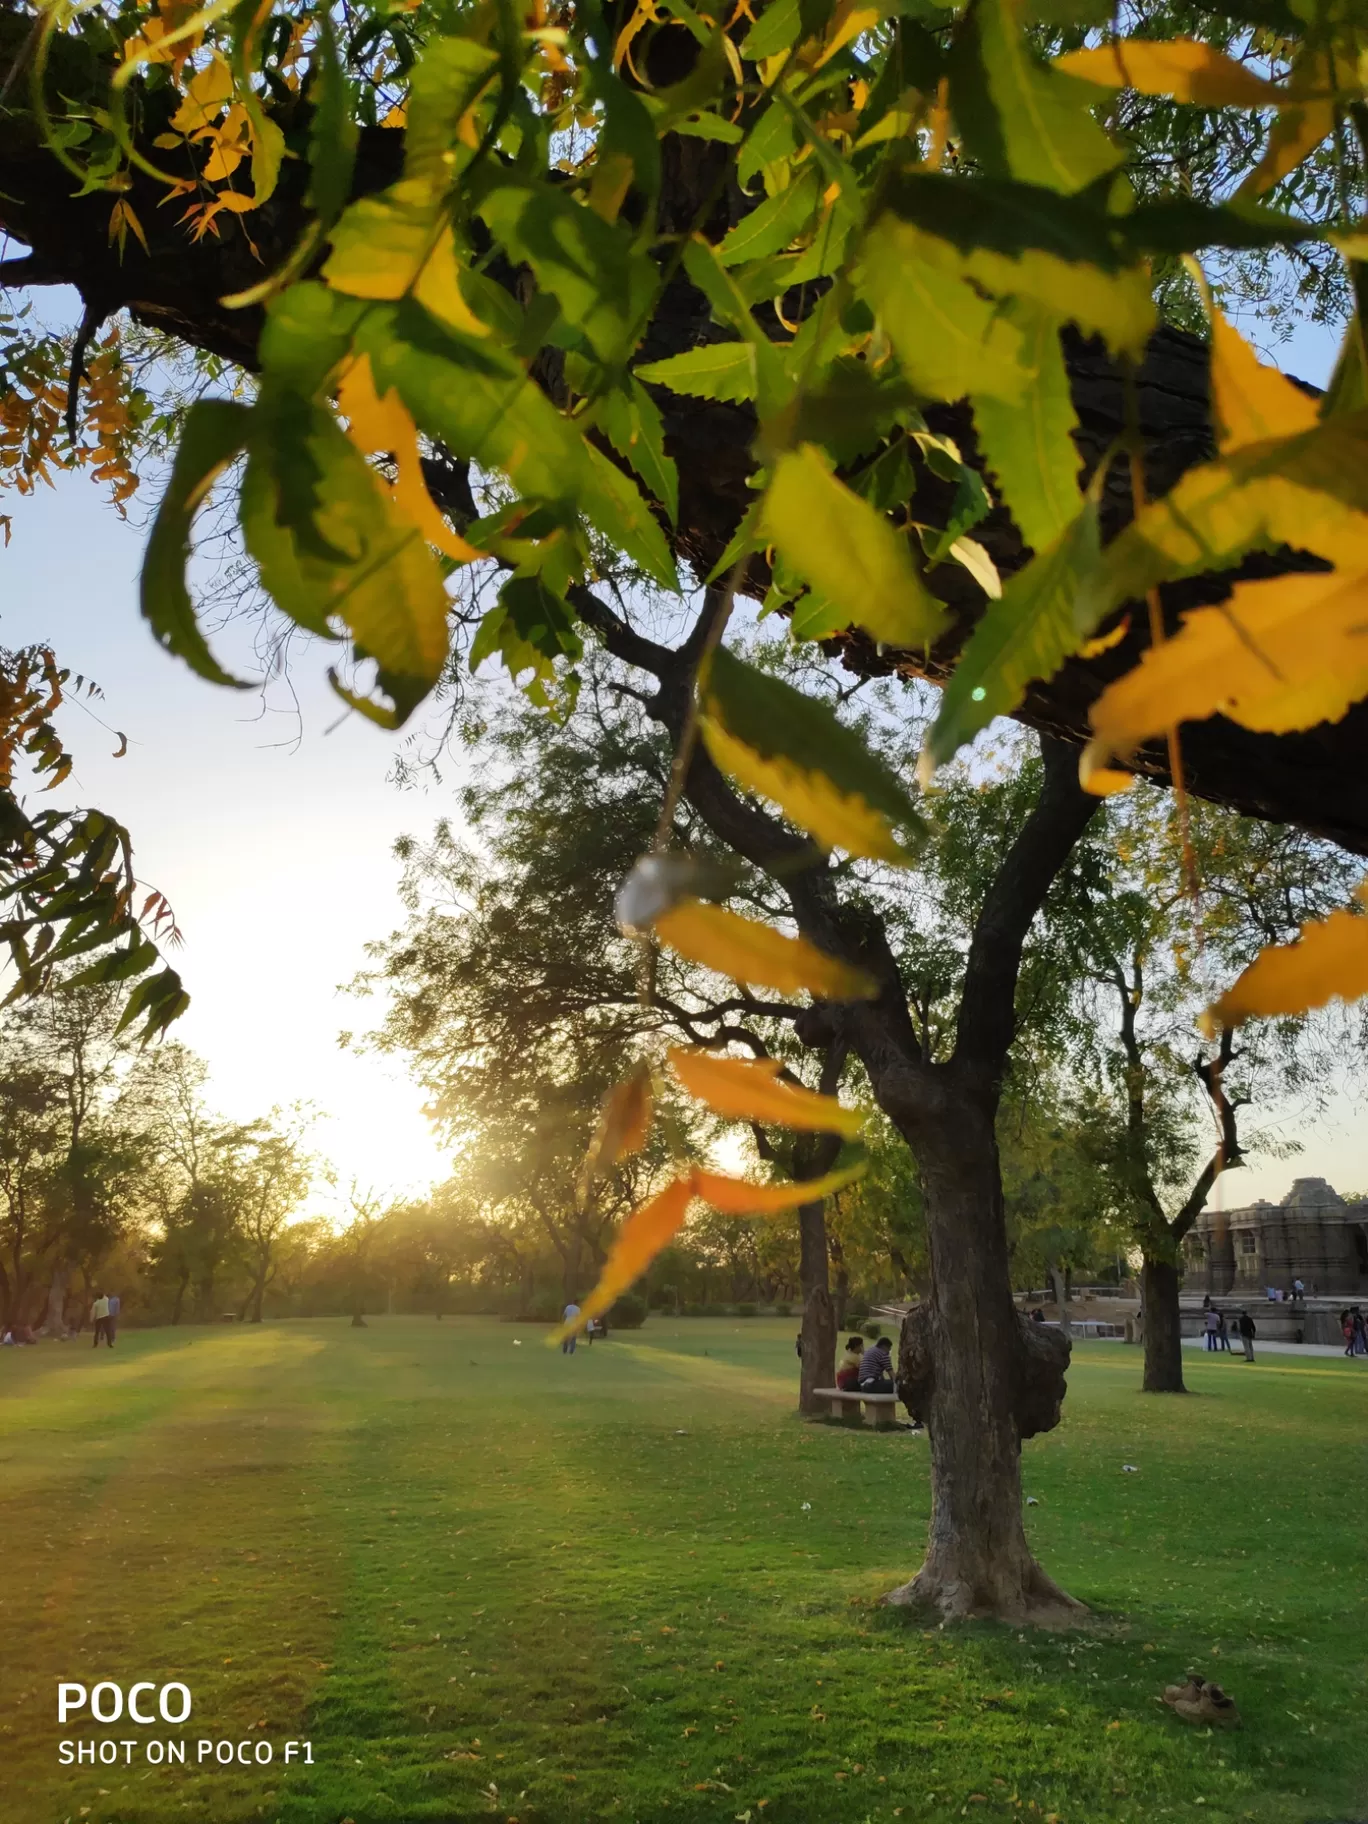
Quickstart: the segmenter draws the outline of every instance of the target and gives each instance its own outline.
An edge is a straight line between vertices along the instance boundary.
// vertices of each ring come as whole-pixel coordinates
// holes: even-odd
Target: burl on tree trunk
[[[1180,1308],[1180,1276],[1176,1265],[1145,1255],[1142,1264],[1141,1282],[1144,1354],[1143,1390],[1147,1392],[1186,1392],[1182,1366]]]
[[[931,1297],[903,1318],[896,1388],[912,1415],[927,1426],[932,1454],[932,1505],[926,1558],[918,1575],[883,1598],[886,1603],[916,1607],[946,1621],[981,1615],[1033,1625],[1069,1625],[1087,1611],[1049,1578],[1031,1554],[1022,1519],[1021,1441],[1058,1425],[1072,1346],[1058,1330],[1022,1319],[1012,1301],[998,1161],[989,1121],[978,1148],[917,1147],[925,1192],[931,1257]]]

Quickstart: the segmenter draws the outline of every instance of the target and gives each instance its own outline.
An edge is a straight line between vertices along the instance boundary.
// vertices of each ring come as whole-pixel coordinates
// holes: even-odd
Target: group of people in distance
[[[895,1392],[891,1357],[892,1339],[882,1335],[867,1347],[861,1335],[851,1335],[848,1340],[836,1373],[836,1386],[843,1391],[858,1391],[873,1394],[890,1394]]]
[[[1225,1313],[1214,1306],[1208,1296],[1203,1301],[1206,1347],[1208,1352],[1231,1351],[1230,1330]],[[1254,1341],[1257,1331],[1256,1324],[1246,1309],[1241,1308],[1233,1320],[1233,1329],[1242,1341],[1245,1361],[1254,1361]]]
[[[1340,1313],[1340,1324],[1345,1343],[1344,1355],[1349,1356],[1363,1356],[1368,1354],[1368,1330],[1362,1310],[1357,1304]]]
[[[92,1303],[89,1314],[93,1322],[93,1346],[97,1348],[102,1341],[112,1350],[114,1343],[121,1303],[118,1295],[101,1292]],[[43,1332],[35,1333],[32,1326],[16,1323],[5,1328],[0,1338],[0,1346],[36,1345]],[[80,1314],[70,1334],[78,1334],[84,1329],[84,1315]],[[66,1340],[65,1332],[58,1340]]]

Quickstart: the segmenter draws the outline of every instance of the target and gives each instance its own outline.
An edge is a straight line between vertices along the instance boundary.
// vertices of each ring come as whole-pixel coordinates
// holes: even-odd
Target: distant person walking
[[[1212,1307],[1207,1307],[1205,1314],[1205,1323],[1206,1345],[1207,1352],[1216,1352],[1219,1346],[1218,1341],[1218,1335],[1220,1327],[1220,1318],[1218,1312]]]
[[[1368,1329],[1365,1325],[1365,1319],[1360,1307],[1355,1306],[1350,1309],[1351,1329],[1351,1349],[1354,1356],[1368,1355]]]
[[[1255,1322],[1246,1310],[1242,1309],[1237,1320],[1237,1327],[1242,1339],[1245,1361],[1251,1363],[1255,1361],[1254,1340],[1257,1333]]]
[[[894,1390],[891,1356],[891,1339],[881,1335],[862,1356],[859,1368],[859,1392],[891,1394]]]
[[[121,1307],[121,1300],[117,1294],[107,1296],[106,1341],[108,1346],[112,1348],[114,1343],[117,1327],[117,1322]]]
[[[579,1316],[580,1308],[578,1304],[572,1300],[564,1307],[563,1322],[568,1325],[573,1323]],[[562,1340],[562,1354],[575,1354],[577,1337],[573,1331]]]
[[[1231,1353],[1231,1348],[1228,1323],[1224,1312],[1219,1312],[1218,1342],[1220,1351]]]
[[[91,1309],[93,1324],[93,1347],[97,1348],[102,1340],[106,1340],[106,1329],[109,1319],[109,1299],[102,1294],[95,1299]]]

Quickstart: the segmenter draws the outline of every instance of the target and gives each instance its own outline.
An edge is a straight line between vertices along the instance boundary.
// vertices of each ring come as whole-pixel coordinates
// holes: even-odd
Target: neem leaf
[[[284,612],[311,631],[328,631],[339,621],[350,633],[358,656],[375,659],[379,686],[393,701],[392,713],[343,692],[349,702],[391,727],[402,721],[435,684],[447,655],[447,600],[439,567],[419,529],[395,509],[389,491],[324,406],[298,396],[275,395],[255,412],[243,496],[243,531],[248,548],[260,568],[263,584]],[[291,478],[301,461],[317,476],[317,489],[308,526],[296,518],[299,495]]]
[[[1368,570],[1368,410],[1328,418],[1300,435],[1245,445],[1187,472],[1165,496],[1151,503],[1107,546],[1091,577],[1082,583],[1075,618],[1080,633],[1088,634],[1124,602],[1143,599],[1149,589],[1163,582],[1226,568],[1253,549],[1274,550],[1283,545],[1316,553],[1351,574]]]
[[[863,1161],[814,1179],[759,1184],[697,1169],[693,1175],[694,1193],[721,1213],[731,1215],[772,1215],[822,1200],[862,1178],[868,1165]]]
[[[930,644],[947,623],[943,605],[927,590],[913,562],[906,536],[833,475],[820,451],[810,443],[779,456],[762,507],[761,534],[772,542],[788,566],[847,615],[846,625],[857,624],[882,643],[903,646]]]
[[[1096,500],[1089,498],[1071,526],[1006,582],[1001,598],[989,603],[945,687],[937,719],[927,737],[920,768],[923,776],[949,759],[996,716],[1010,713],[1021,701],[1031,680],[1050,678],[1081,640],[1074,623],[1074,602],[1080,580],[1096,563],[1100,540]]]
[[[753,345],[743,341],[704,344],[659,361],[644,364],[633,370],[638,380],[666,386],[676,393],[728,402],[754,399],[756,392],[756,359]]]
[[[678,514],[678,476],[676,464],[665,452],[663,420],[659,409],[637,379],[631,377],[626,385],[612,389],[599,402],[599,422],[618,453],[628,462],[651,493],[665,508],[672,523]]]
[[[1214,303],[1203,279],[1202,287],[1211,327],[1211,395],[1218,445],[1222,452],[1271,438],[1292,436],[1311,429],[1318,420],[1317,401],[1276,370],[1259,362],[1254,351]]]
[[[861,1111],[844,1107],[837,1098],[816,1093],[779,1077],[783,1062],[777,1059],[751,1060],[717,1055],[702,1049],[672,1048],[667,1055],[677,1078],[688,1093],[724,1116],[777,1124],[796,1129],[838,1133],[854,1139],[863,1128]]]
[[[1020,5],[1014,0],[973,0],[959,29],[951,55],[950,104],[968,150],[988,174],[1009,176],[1066,193],[1079,191],[1123,162],[1125,151],[1110,140],[1089,111],[1096,98],[1092,88],[1039,61],[1026,33]]]
[[[555,298],[568,324],[580,331],[598,359],[615,366],[630,352],[646,319],[659,279],[654,263],[634,246],[629,229],[542,185],[513,181],[498,185],[479,202],[479,213],[513,260],[530,266],[540,287]]]
[[[1145,652],[1137,665],[1106,688],[1090,713],[1100,748],[1124,755],[1143,740],[1184,720],[1197,720],[1219,713],[1257,732],[1282,733],[1339,720],[1353,703],[1368,695],[1368,577],[1331,573],[1291,575],[1235,585],[1227,602],[1186,613],[1177,634]]]
[[[781,252],[791,244],[808,225],[817,207],[822,187],[821,175],[814,165],[801,169],[793,181],[758,205],[728,232],[716,249],[718,261],[726,268]]]
[[[1345,907],[1325,920],[1306,923],[1293,944],[1265,947],[1202,1020],[1209,1031],[1237,1026],[1251,1017],[1300,1014],[1338,997],[1350,1002],[1368,994],[1368,916]],[[1358,889],[1358,898],[1368,908],[1367,884]]]
[[[1054,60],[1054,69],[1110,89],[1130,88],[1138,92],[1205,106],[1229,105],[1258,108],[1276,105],[1286,92],[1216,48],[1191,38],[1180,37],[1166,40],[1116,39],[1093,48],[1074,51]]]
[[[1078,513],[1081,500],[1078,484],[1079,454],[1072,435],[1079,428],[1055,319],[1048,311],[1022,303],[1006,307],[1024,335],[1024,359],[1035,368],[1036,381],[1019,404],[1009,407],[991,398],[974,398],[973,407],[980,446],[1026,543],[1036,552],[1048,548]]]
[[[861,252],[861,290],[878,314],[906,373],[918,390],[932,398],[956,400],[974,392],[1012,402],[1021,399],[1030,381],[1019,330],[1007,321],[998,307],[962,278],[937,266],[927,255],[931,236],[886,214],[877,221]]]
[[[659,523],[634,481],[589,441],[582,439],[579,456],[578,505],[610,542],[666,589],[677,590],[680,582],[669,546]]]
[[[641,1276],[682,1225],[695,1194],[692,1172],[670,1181],[667,1186],[625,1219],[614,1241],[596,1287],[581,1303],[577,1317],[553,1331],[548,1340],[552,1345],[585,1329],[591,1319],[603,1313]]]
[[[186,417],[169,481],[153,523],[140,576],[140,610],[161,646],[182,658],[200,675],[213,682],[241,688],[245,685],[222,670],[200,632],[186,582],[186,567],[190,557],[194,517],[216,479],[234,461],[246,445],[251,419],[250,408],[227,400],[200,399],[192,405]]]
[[[825,846],[902,864],[910,853],[894,832],[901,827],[918,840],[925,830],[914,803],[898,779],[829,708],[786,683],[752,668],[721,647],[712,657],[700,685],[703,736],[714,762],[742,785],[777,802],[789,818]]]
[[[501,588],[497,604],[484,615],[470,648],[468,663],[473,673],[488,657],[499,654],[515,684],[530,670],[532,681],[522,687],[530,700],[545,708],[549,701],[542,686],[555,680],[557,660],[577,660],[583,652],[575,618],[567,603],[535,575],[510,578]]]
[[[625,1080],[616,1085],[604,1100],[596,1133],[586,1155],[580,1178],[580,1195],[584,1196],[595,1181],[616,1162],[641,1150],[649,1134],[652,1121],[652,1074],[649,1065],[639,1061]]]
[[[687,898],[655,917],[652,927],[661,940],[686,957],[751,988],[764,987],[783,993],[807,991],[819,997],[842,1000],[872,998],[879,992],[872,976],[828,955],[801,937],[790,937],[761,922],[748,919],[721,906]]]

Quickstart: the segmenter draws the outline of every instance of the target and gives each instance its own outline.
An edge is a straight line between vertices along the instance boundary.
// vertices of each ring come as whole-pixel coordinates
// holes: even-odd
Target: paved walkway
[[[1262,1354],[1272,1354],[1323,1357],[1344,1357],[1343,1345],[1298,1344],[1274,1341],[1265,1342],[1256,1337],[1255,1342],[1256,1358]],[[1205,1352],[1205,1336],[1183,1337],[1183,1346]],[[1242,1357],[1242,1346],[1238,1337],[1231,1336],[1232,1355],[1237,1358]],[[1368,1371],[1368,1358],[1357,1358],[1360,1364]]]

